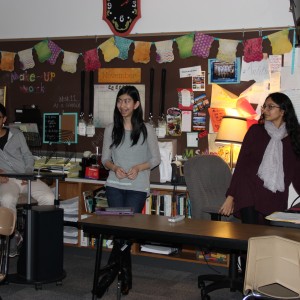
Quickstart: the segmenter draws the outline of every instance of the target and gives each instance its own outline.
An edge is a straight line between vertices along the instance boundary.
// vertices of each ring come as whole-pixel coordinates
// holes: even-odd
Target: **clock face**
[[[114,34],[120,36],[124,36],[128,35],[131,31],[137,20],[141,17],[140,8],[140,0],[103,0],[103,18],[107,23],[110,27]]]

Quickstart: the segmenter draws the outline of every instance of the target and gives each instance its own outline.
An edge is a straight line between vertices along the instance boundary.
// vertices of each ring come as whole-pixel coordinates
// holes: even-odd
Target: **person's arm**
[[[219,214],[226,216],[229,216],[233,213],[234,209],[234,198],[231,196],[229,194],[221,207],[219,211]]]
[[[33,173],[34,167],[34,158],[28,146],[25,138],[23,134],[23,133],[20,132],[18,135],[20,143],[21,154],[23,158],[25,165],[25,172],[28,173]]]
[[[129,179],[134,180],[137,176],[139,172],[156,167],[160,162],[161,161],[158,143],[157,137],[152,126],[146,124],[147,132],[147,140],[146,140],[150,154],[150,158],[149,161],[133,166],[128,172],[127,174]]]
[[[294,175],[292,180],[292,184],[297,194],[300,195],[300,175],[299,177],[300,169],[300,159],[298,159],[296,163]]]
[[[139,172],[145,170],[150,169],[150,164],[147,162],[143,163],[142,163],[134,166],[130,168],[130,169],[127,174],[127,176],[130,180],[134,180],[137,176]]]
[[[104,135],[102,151],[102,158],[101,156],[103,166],[107,169],[112,171],[116,173],[117,178],[122,179],[128,176],[124,169],[119,166],[115,165],[112,160],[112,151],[110,147],[112,143],[112,123],[105,128]]]
[[[125,171],[124,169],[119,166],[115,165],[112,161],[107,160],[104,166],[108,169],[116,173],[117,178],[122,179],[128,176],[128,175]]]
[[[254,128],[250,128],[245,136],[244,140],[242,144],[234,172],[232,177],[231,182],[226,194],[226,198],[224,202],[220,208],[219,213],[225,216],[228,216],[232,214],[234,210],[234,196],[236,191],[239,187],[239,180],[244,177],[244,171],[247,170],[249,161],[248,156],[251,151],[252,146],[255,138],[255,132]]]

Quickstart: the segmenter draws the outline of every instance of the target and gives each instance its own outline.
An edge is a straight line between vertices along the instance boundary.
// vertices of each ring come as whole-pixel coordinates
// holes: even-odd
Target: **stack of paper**
[[[160,254],[168,255],[177,251],[179,249],[170,247],[156,245],[146,244],[142,245],[141,246],[141,251],[153,253]]]
[[[64,226],[64,243],[75,244],[79,243],[78,242],[78,229],[75,227],[68,226]]]
[[[67,200],[60,201],[60,203],[59,207],[63,209],[64,209],[64,221],[78,222],[78,211],[79,197],[75,197]]]
[[[294,223],[296,224],[300,224],[300,214],[298,213],[279,212],[275,212],[270,215],[266,217],[266,219],[271,221],[288,222]]]

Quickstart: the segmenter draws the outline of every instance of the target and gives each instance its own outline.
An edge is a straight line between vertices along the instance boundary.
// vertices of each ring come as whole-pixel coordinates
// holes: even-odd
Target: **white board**
[[[113,114],[115,106],[116,98],[119,90],[125,85],[115,84],[98,84],[94,86],[94,110],[93,114],[94,118],[94,126],[97,128],[105,128],[109,124],[113,122]],[[143,113],[145,113],[145,85],[140,84],[134,85],[138,90],[140,95],[141,103],[143,109]]]

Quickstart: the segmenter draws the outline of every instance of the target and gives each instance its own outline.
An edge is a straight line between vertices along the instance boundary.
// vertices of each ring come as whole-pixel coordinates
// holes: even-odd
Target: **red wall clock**
[[[140,0],[103,0],[103,20],[105,20],[115,35],[121,36],[125,36],[129,34],[133,28],[135,24],[141,17]]]

